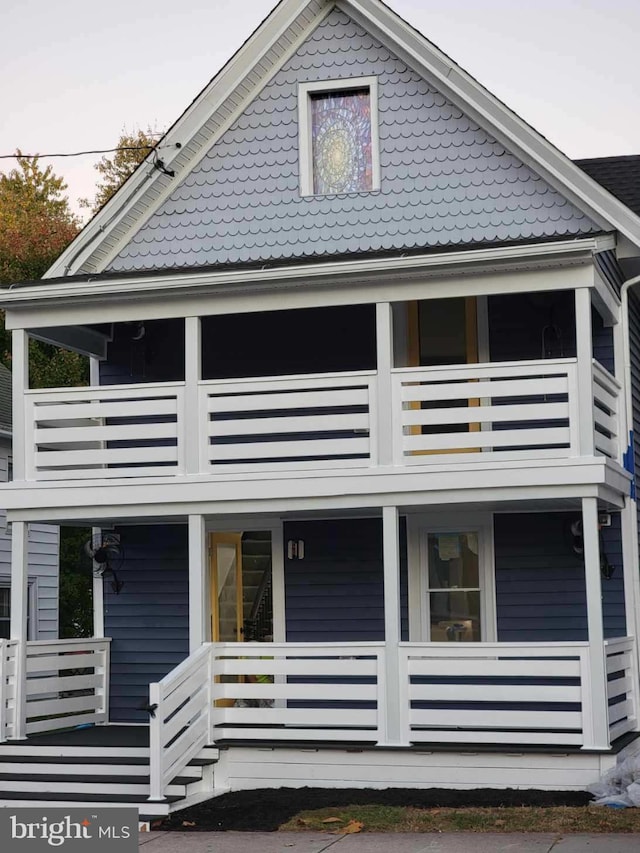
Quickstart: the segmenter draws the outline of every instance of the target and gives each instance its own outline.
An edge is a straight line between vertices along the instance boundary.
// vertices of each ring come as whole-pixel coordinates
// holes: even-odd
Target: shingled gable
[[[616,229],[640,246],[640,220],[432,45],[378,0],[283,0],[162,140],[164,163],[176,172],[174,179],[160,173],[145,163],[52,267],[47,277],[84,272],[126,271],[291,259],[411,248],[430,250],[445,247],[560,238]],[[493,186],[480,174],[484,201],[470,208],[463,188],[457,194],[436,176],[410,172],[417,162],[405,153],[420,145],[423,127],[403,128],[401,143],[380,152],[392,167],[400,165],[413,182],[411,191],[395,186],[365,199],[299,199],[295,86],[302,67],[309,80],[381,74],[401,85],[400,95],[435,130],[441,150],[461,145],[459,159],[452,167],[459,187],[476,183],[474,158],[482,158],[482,169],[494,178]],[[220,171],[221,153],[235,175],[251,150],[246,131],[265,130],[264,115],[269,103],[281,126],[271,140],[280,153],[271,163],[278,171],[250,187],[263,190],[263,216],[257,213],[244,189]],[[381,138],[398,134],[387,122],[399,120],[391,108],[384,116],[383,101],[393,96],[381,91]],[[330,40],[356,38],[363,50],[343,52],[341,63]],[[306,230],[301,202],[309,212],[326,225],[312,237]],[[339,213],[351,224],[366,219],[368,229],[358,228],[353,240],[344,239],[344,222]],[[518,196],[518,210],[509,211],[508,195]],[[283,99],[278,110],[273,109],[274,94]]]

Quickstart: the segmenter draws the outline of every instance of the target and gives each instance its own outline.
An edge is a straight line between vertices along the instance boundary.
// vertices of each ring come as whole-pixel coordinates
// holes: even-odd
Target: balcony
[[[35,481],[170,477],[198,474],[218,479],[234,473],[249,472],[258,476],[274,471],[395,467],[404,470],[444,463],[451,467],[477,462],[522,461],[600,456],[620,460],[620,384],[595,360],[584,372],[575,358],[434,367],[396,368],[387,373],[372,371],[200,381],[192,386],[182,382],[36,390],[25,392],[26,480]]]

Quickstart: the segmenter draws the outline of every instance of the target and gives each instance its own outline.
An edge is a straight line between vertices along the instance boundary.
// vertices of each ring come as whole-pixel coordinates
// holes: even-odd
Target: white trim
[[[188,584],[189,606],[189,642],[190,654],[196,652],[203,642],[207,641],[207,626],[211,621],[208,616],[209,608],[209,598],[207,594],[209,567],[207,541],[207,535],[205,531],[205,521],[203,515],[188,515]]]
[[[567,289],[578,286],[595,287],[592,256],[595,250],[614,243],[599,237],[557,242],[412,256],[305,264],[264,269],[217,271],[96,279],[76,279],[52,283],[47,281],[0,290],[0,304],[7,309],[7,329],[167,318],[194,316],[282,309],[283,289],[292,288],[287,295],[287,308],[316,305],[319,296],[315,289],[325,285],[336,289],[329,294],[321,293],[322,304],[353,304],[451,296]],[[276,306],[262,305],[264,289],[275,292]],[[568,265],[572,274],[558,281]],[[408,284],[414,287],[413,291],[402,290]],[[430,288],[425,293],[424,285],[428,279]],[[300,292],[304,294],[304,302],[298,301]]]
[[[380,191],[379,121],[378,110],[378,78],[374,76],[368,76],[298,83],[298,130],[300,181],[300,196],[327,195],[314,193],[312,145],[312,118],[310,106],[310,95],[321,93],[327,94],[348,89],[367,89],[369,93],[372,166],[372,186],[366,190],[356,191],[348,194],[359,194]]]

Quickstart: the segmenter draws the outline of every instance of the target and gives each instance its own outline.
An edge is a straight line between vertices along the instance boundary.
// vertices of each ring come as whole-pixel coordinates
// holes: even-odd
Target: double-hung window
[[[299,123],[300,185],[301,195],[331,195],[377,191],[380,186],[377,95],[377,77],[366,77],[341,80],[299,84]]]

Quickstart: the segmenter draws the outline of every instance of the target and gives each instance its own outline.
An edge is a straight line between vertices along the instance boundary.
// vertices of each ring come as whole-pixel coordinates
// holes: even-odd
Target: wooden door
[[[243,609],[242,534],[234,532],[210,533],[211,611],[211,636],[214,641],[225,642],[243,642]]]

